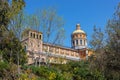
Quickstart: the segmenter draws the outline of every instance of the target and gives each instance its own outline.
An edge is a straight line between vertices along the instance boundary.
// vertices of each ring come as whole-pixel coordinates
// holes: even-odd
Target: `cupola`
[[[86,33],[82,30],[81,29],[80,24],[77,24],[76,26],[76,30],[74,31],[73,32],[71,36],[71,38],[72,48],[76,49],[80,49],[88,47],[87,46],[87,42]]]

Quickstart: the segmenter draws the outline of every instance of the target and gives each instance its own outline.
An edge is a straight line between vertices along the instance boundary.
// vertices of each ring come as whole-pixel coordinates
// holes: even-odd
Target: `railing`
[[[43,52],[41,53],[49,56],[58,57],[69,59],[72,60],[77,60],[77,61],[81,59],[78,57],[68,56],[66,55],[56,54],[48,52]]]
[[[56,52],[56,54],[48,52],[37,52],[33,51],[35,52],[29,51],[30,52],[34,53],[35,54],[48,56],[51,57],[49,56],[53,57],[51,56],[55,57],[59,57],[64,58],[71,60],[79,61],[80,59],[80,57],[75,57],[66,55],[58,54]]]

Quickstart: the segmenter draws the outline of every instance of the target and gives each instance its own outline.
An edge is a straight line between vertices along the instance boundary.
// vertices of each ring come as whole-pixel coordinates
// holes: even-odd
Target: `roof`
[[[58,45],[56,44],[47,43],[43,43],[43,45],[47,45],[57,47],[66,49],[74,51],[78,51],[77,50],[70,47]]]
[[[80,29],[81,30],[75,30],[72,34],[80,33],[84,33],[85,35],[85,32],[84,31]]]
[[[75,32],[74,30],[72,34],[80,33],[84,33],[85,35],[85,33],[82,29],[81,31],[80,24],[78,24],[77,23],[76,28]]]
[[[29,28],[26,28],[22,33],[21,37],[22,35],[22,37],[29,34],[29,31],[42,34],[43,33],[36,30],[33,30]]]

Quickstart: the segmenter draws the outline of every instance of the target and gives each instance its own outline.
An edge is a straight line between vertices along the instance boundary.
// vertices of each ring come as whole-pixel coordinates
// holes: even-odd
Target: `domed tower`
[[[87,48],[87,41],[86,34],[82,29],[81,31],[80,24],[77,24],[76,26],[76,30],[74,31],[73,32],[71,36],[71,38],[72,48],[77,49]]]

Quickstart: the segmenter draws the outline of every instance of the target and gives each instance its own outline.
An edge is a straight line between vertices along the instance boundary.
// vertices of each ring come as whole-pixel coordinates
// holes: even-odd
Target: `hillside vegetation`
[[[0,0],[0,80],[120,80],[120,2],[118,5],[112,19],[109,20],[103,31],[99,28],[94,27],[94,32],[92,36],[92,40],[90,41],[91,47],[94,51],[94,54],[89,57],[88,60],[77,62],[71,61],[66,64],[53,64],[36,66],[34,65],[27,65],[27,58],[26,53],[24,49],[21,44],[21,42],[19,38],[20,35],[16,35],[15,32],[10,24],[14,23],[15,20],[12,19],[17,18],[14,16],[18,15],[20,19],[20,13],[23,9],[25,5],[25,4],[24,0]],[[18,30],[22,29],[21,25],[22,20],[21,18],[19,26],[18,24],[16,28]]]

